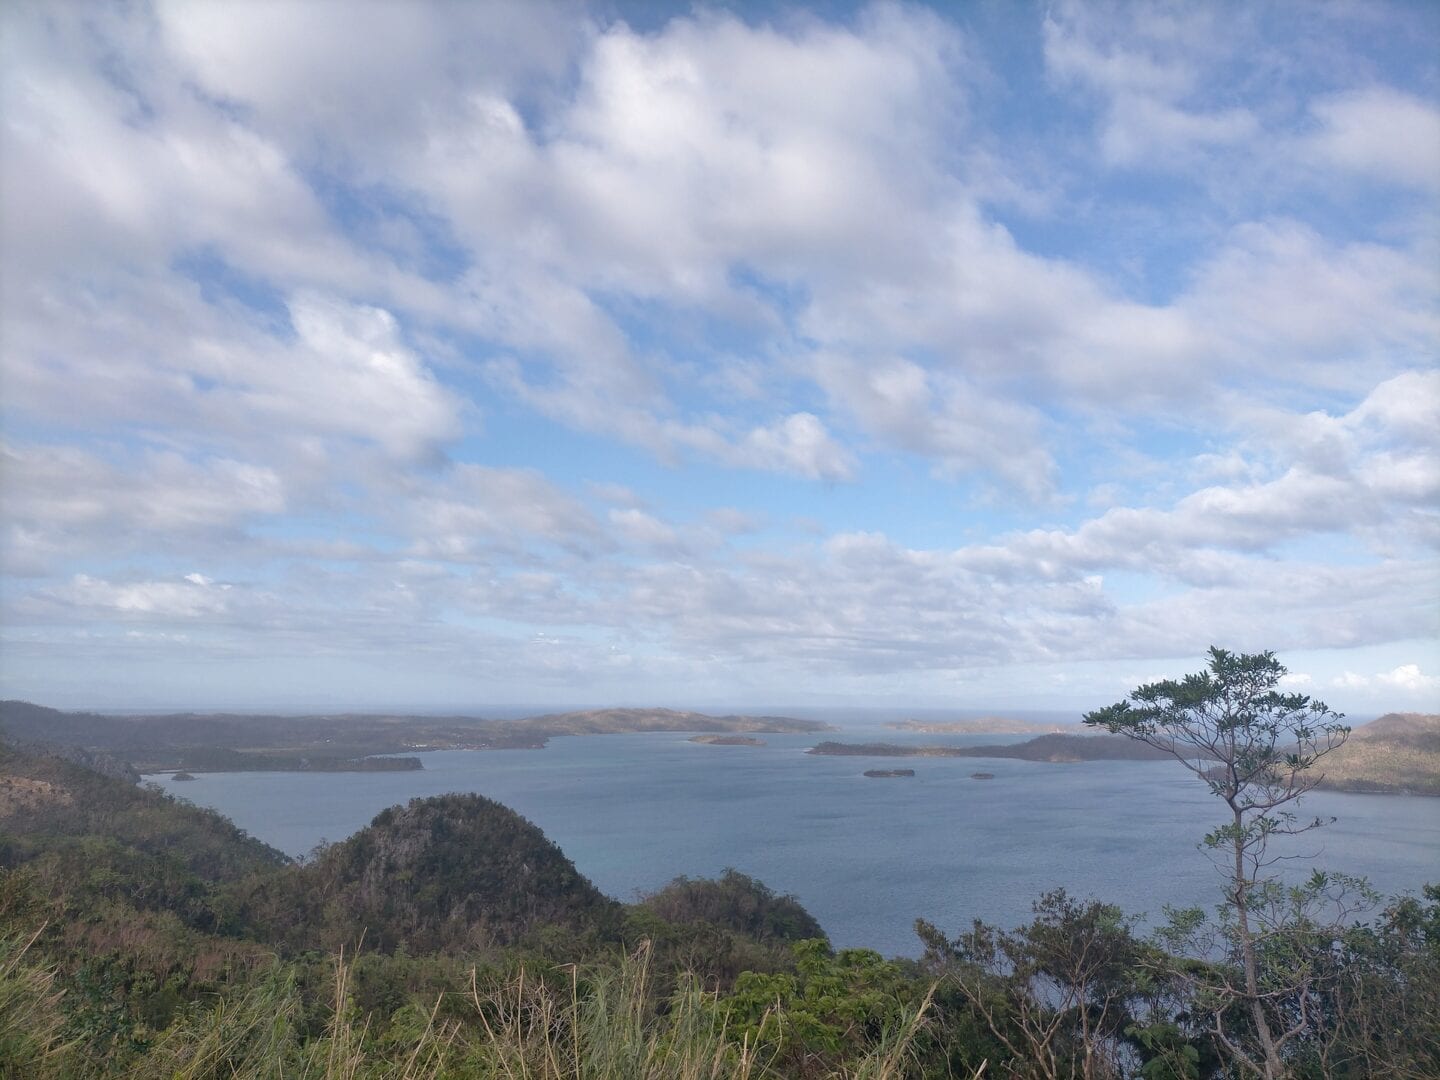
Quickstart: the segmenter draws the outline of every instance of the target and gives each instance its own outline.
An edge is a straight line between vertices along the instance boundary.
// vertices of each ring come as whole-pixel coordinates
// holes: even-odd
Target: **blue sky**
[[[1440,8],[1428,3],[1124,4],[407,4],[267,3],[7,4],[1,18],[0,269],[0,689],[7,696],[86,707],[471,707],[496,702],[1087,709],[1116,699],[1139,681],[1196,669],[1207,646],[1278,651],[1294,685],[1354,713],[1440,708],[1440,370]]]

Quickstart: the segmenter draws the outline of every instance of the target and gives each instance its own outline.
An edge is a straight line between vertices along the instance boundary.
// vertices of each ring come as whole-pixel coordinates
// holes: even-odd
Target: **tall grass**
[[[647,944],[614,966],[583,972],[572,967],[565,994],[527,977],[523,971],[511,982],[484,993],[472,986],[472,1001],[486,1038],[474,1046],[471,1062],[486,1074],[507,1080],[755,1080],[772,1075],[759,1048],[728,1038],[726,1015],[713,994],[701,990],[696,979],[683,979],[659,1016],[655,1016],[650,988],[650,951]]]
[[[518,1080],[791,1080],[775,1068],[775,1048],[754,1044],[730,1029],[728,1011],[718,996],[702,989],[697,979],[686,977],[657,1013],[651,991],[650,950],[646,944],[616,965],[587,972],[571,968],[567,996],[525,978],[524,974],[485,995],[472,987],[472,1001],[486,1036],[470,1060],[481,1075]],[[913,1044],[932,1003],[929,994],[902,1026],[888,1031],[862,1059],[824,1073],[833,1080],[897,1080],[911,1074]]]
[[[60,1007],[61,995],[55,986],[55,974],[32,959],[31,949],[46,927],[42,926],[29,935],[10,934],[0,938],[0,1076],[7,1080],[35,1080],[58,1075],[71,1050],[62,1040],[65,1017]]]
[[[369,1017],[359,1015],[351,996],[351,964],[342,953],[332,967],[328,1016],[319,1032],[312,1027],[292,967],[278,964],[222,999],[187,1008],[139,1054],[123,1063],[124,1075],[141,1080],[563,1080],[793,1080],[776,1068],[774,1048],[755,1044],[731,1029],[723,1000],[686,977],[666,999],[657,1003],[648,944],[610,964],[568,968],[543,980],[524,970],[489,985],[472,969],[469,990],[436,1000],[428,1013],[411,1008],[411,1021],[377,1035]],[[0,940],[0,1077],[42,1080],[107,1075],[107,1062],[90,1060],[59,1039],[65,1020],[52,974],[27,961],[28,941]],[[898,1080],[913,1073],[912,1046],[930,1008],[928,996],[903,1025],[885,1033],[864,1058],[814,1073],[830,1080]]]

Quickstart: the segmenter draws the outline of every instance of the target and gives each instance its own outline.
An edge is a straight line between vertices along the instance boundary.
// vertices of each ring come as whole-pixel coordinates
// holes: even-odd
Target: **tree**
[[[1085,724],[1129,737],[1169,753],[1209,785],[1230,811],[1227,821],[1204,838],[1226,878],[1225,935],[1240,964],[1239,986],[1215,966],[1200,966],[1210,980],[1201,996],[1210,1006],[1215,1033],[1243,1070],[1272,1080],[1286,1075],[1285,1047],[1313,1026],[1309,988],[1315,969],[1287,947],[1288,930],[1301,921],[1313,932],[1311,913],[1318,903],[1335,900],[1335,879],[1318,873],[1304,889],[1286,889],[1267,872],[1277,859],[1267,851],[1271,836],[1297,834],[1327,823],[1319,818],[1301,822],[1287,807],[1324,778],[1314,767],[1322,758],[1342,744],[1349,733],[1341,715],[1305,695],[1283,693],[1278,689],[1286,670],[1271,653],[1237,654],[1211,647],[1206,671],[1138,687],[1126,700],[1086,715]],[[1238,1029],[1231,1011],[1238,1005],[1245,1019]]]
[[[1121,1061],[1132,1048],[1130,1031],[1139,1021],[1149,1019],[1148,999],[1156,989],[1144,976],[1153,951],[1132,935],[1132,922],[1116,907],[1096,901],[1077,902],[1062,888],[1045,894],[1033,904],[1034,921],[1009,933],[976,920],[971,931],[950,939],[926,920],[917,920],[916,931],[925,947],[922,964],[958,989],[964,1002],[1005,1052],[1007,1075],[1045,1080],[1098,1080],[1122,1074]]]

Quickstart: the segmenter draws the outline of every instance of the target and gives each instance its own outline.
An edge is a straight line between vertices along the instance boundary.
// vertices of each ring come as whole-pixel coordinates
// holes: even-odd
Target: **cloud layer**
[[[1081,703],[1115,692],[1137,663],[1193,663],[1208,644],[1282,650],[1339,704],[1439,705],[1440,223],[1440,107],[1432,89],[1440,16],[1415,8],[1013,6],[997,13],[879,2],[832,17],[625,8],[614,19],[573,4],[277,4],[10,5],[4,12],[0,227],[4,531],[0,674],[7,693],[92,704],[254,700],[775,702],[836,694],[872,701]]]

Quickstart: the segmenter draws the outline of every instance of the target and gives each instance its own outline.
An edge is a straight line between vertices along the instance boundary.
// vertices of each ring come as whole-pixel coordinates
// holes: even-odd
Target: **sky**
[[[504,703],[1087,710],[1111,703],[1139,683],[1200,669],[1208,646],[1278,653],[1290,686],[1353,714],[1440,709],[1440,5],[1423,2],[810,4],[255,2],[15,2],[0,13],[0,694],[68,708],[462,708]]]

